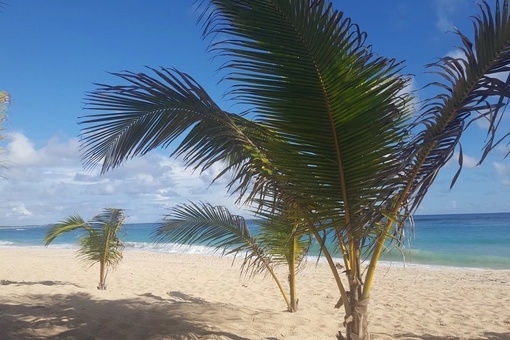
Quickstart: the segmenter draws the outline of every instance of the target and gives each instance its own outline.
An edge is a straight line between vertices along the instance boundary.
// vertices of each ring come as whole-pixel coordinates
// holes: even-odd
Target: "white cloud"
[[[510,186],[510,181],[509,172],[509,168],[507,164],[500,162],[493,162],[492,164],[498,176],[499,182],[502,186],[506,187]]]
[[[15,214],[20,215],[27,216],[31,216],[33,215],[32,212],[27,209],[23,203],[19,203],[19,204],[13,207],[12,210]]]
[[[498,144],[494,150],[494,153],[499,157],[503,158],[507,157],[510,153],[510,144]]]
[[[37,147],[31,140],[21,133],[11,133],[6,136],[6,150],[0,163],[6,166],[1,172],[0,188],[8,203],[0,206],[0,215],[4,216],[1,225],[44,224],[61,220],[70,214],[77,213],[88,219],[107,207],[125,208],[130,222],[155,222],[168,212],[167,209],[178,203],[203,200],[215,205],[226,205],[235,213],[242,213],[233,203],[234,199],[226,195],[225,179],[211,185],[210,180],[216,176],[221,169],[221,165],[213,166],[202,175],[184,168],[182,162],[157,153],[152,153],[126,162],[118,168],[100,176],[100,169],[85,171],[82,167],[79,150],[79,141],[75,139],[61,140],[56,138],[49,140],[43,147]]]
[[[455,201],[451,201],[450,208],[451,209],[455,210],[457,207],[457,202]]]
[[[457,49],[452,50],[447,53],[447,57],[448,56],[455,59],[459,59],[468,60],[465,58],[465,54],[460,49],[456,48]]]
[[[459,9],[463,4],[463,0],[435,0],[437,18],[436,21],[436,28],[442,32],[452,31],[454,28],[453,15],[457,13]]]
[[[502,176],[506,174],[507,170],[507,165],[499,162],[493,162],[493,166],[497,173],[497,174]]]
[[[479,161],[475,158],[469,156],[465,154],[463,154],[463,166],[467,168],[474,168],[477,166],[478,162]]]
[[[12,141],[7,145],[6,150],[6,157],[9,161],[9,166],[19,166],[35,164],[39,161],[39,156],[35,150],[33,144],[29,141],[27,137],[20,133],[12,133],[7,135],[7,138]]]
[[[463,152],[463,162],[462,167],[465,168],[474,168],[478,166],[478,159],[470,156]],[[459,166],[459,158],[460,154],[459,152],[455,152],[452,158],[446,163],[445,167],[448,168],[455,167],[455,168]]]
[[[5,199],[0,207],[1,225],[17,225],[54,223],[73,213],[78,213],[87,219],[92,217],[106,207],[125,208],[129,222],[157,222],[176,204],[191,201],[207,201],[214,205],[226,205],[233,213],[249,215],[234,205],[235,197],[228,197],[225,187],[228,178],[223,178],[211,185],[211,181],[222,170],[220,165],[214,165],[203,174],[185,169],[181,161],[169,158],[166,153],[152,153],[129,161],[112,171],[100,176],[100,168],[89,171],[83,170],[79,154],[79,143],[77,139],[51,139],[42,146],[38,146],[20,132],[6,136],[6,150],[0,163],[7,167],[0,172],[0,189]],[[483,175],[483,165],[472,172],[465,171],[459,180],[468,184],[457,184],[455,188],[471,188],[474,184],[489,188],[509,182],[505,177],[508,173],[508,166],[503,163],[492,163],[491,172],[500,174],[499,178],[490,174]],[[449,186],[456,164],[452,166],[437,183],[431,203],[432,207],[422,206],[429,211],[442,211],[437,206],[453,208]],[[476,165],[476,159],[464,155],[464,167],[468,169]],[[466,195],[455,197],[457,209],[463,209]],[[452,158],[453,163],[458,155]]]

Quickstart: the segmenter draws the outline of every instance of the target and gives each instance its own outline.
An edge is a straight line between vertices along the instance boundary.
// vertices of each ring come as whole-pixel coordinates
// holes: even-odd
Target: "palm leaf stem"
[[[318,241],[322,251],[327,261],[331,271],[334,277],[342,299],[346,315],[350,315],[352,313],[350,304],[346,303],[348,299],[347,293],[342,282],[335,264],[331,255],[329,251],[325,245],[325,241],[320,235],[315,226],[311,223],[309,223],[310,229],[312,230],[315,237]],[[336,305],[340,308],[339,304]]]
[[[55,224],[49,229],[44,238],[45,246],[47,246],[57,237],[63,234],[79,229],[84,229],[88,234],[92,236],[96,233],[94,229],[89,225],[78,215],[71,215],[67,219]]]
[[[289,280],[290,302],[291,304],[289,312],[293,312],[297,311],[297,300],[296,295],[297,297],[296,286],[296,257],[297,237],[292,234],[291,239],[292,244],[290,250],[290,257],[288,262],[289,274]]]
[[[176,217],[169,220],[156,230],[153,235],[158,243],[164,240],[191,245],[197,242],[204,242],[209,246],[213,246],[217,249],[223,248],[223,254],[237,254],[241,251],[246,251],[245,260],[241,267],[241,272],[247,272],[250,266],[254,271],[260,272],[259,266],[265,268],[275,282],[286,304],[289,311],[291,311],[291,303],[283,286],[273,268],[270,254],[265,251],[251,234],[242,217],[231,214],[224,206],[213,206],[207,203],[201,202],[200,205],[191,202],[189,205],[183,204],[177,206],[169,216]],[[227,249],[235,244],[235,249]]]
[[[287,306],[287,310],[291,312],[293,311],[291,306],[291,301],[287,295],[283,286],[281,282],[272,268],[269,262],[265,257],[261,257],[258,259],[262,262],[266,269],[270,274],[273,279],[277,285],[280,292]]]
[[[387,237],[389,236],[394,222],[390,219],[388,219],[385,226],[377,237],[376,236],[375,246],[369,263],[364,281],[363,291],[362,296],[362,300],[369,298],[371,289],[371,285],[372,286],[376,268],[383,250]],[[410,181],[399,197],[395,204],[395,207],[392,213],[396,214],[400,208],[404,201],[405,195],[402,193],[409,192],[411,185],[411,181]]]
[[[107,266],[106,266],[109,253],[110,243],[110,232],[106,232],[106,239],[104,243],[103,244],[102,257],[100,260],[100,280],[99,284],[98,289],[104,289],[106,288],[105,284],[107,271]],[[106,226],[103,228],[108,229]]]
[[[287,311],[292,311],[291,302],[281,282],[272,267],[270,262],[267,258],[265,253],[258,245],[253,243],[249,239],[245,239],[246,243],[253,253],[258,260],[262,262],[263,265],[270,274],[273,279],[278,287],[279,290],[287,306]]]
[[[392,219],[388,219],[385,226],[376,238],[374,250],[369,263],[363,289],[362,299],[365,299],[369,297],[375,273],[375,270],[383,250],[385,242],[390,233],[394,222]],[[393,208],[390,212],[390,216],[395,216],[402,207],[404,203],[409,197],[413,193],[414,181],[418,176],[422,167],[425,162],[427,157],[433,149],[436,143],[437,142],[429,142],[424,149],[422,154],[417,157],[420,161],[416,163],[409,179],[404,189],[396,197],[398,198],[393,203]]]
[[[351,264],[353,263],[349,253],[348,248],[345,243],[340,233],[340,232],[337,231],[337,238],[339,241],[340,248],[343,255],[344,263],[347,273],[352,273],[352,266]]]
[[[339,143],[339,137],[335,128],[334,129],[335,125],[333,117],[333,111],[330,105],[330,100],[328,94],[328,92],[322,79],[322,75],[319,73],[318,75],[321,80],[322,91],[323,95],[327,108],[326,108],[329,119],[333,140],[335,144],[335,151],[337,158],[338,169],[340,182],[340,186],[342,193],[345,215],[345,222],[347,226],[351,226],[350,203],[347,199],[349,196],[347,191],[346,178],[344,171],[343,159],[341,149]],[[351,256],[354,252],[354,239],[352,231],[350,227],[347,227],[347,236],[349,241],[350,251]],[[349,262],[353,263],[354,258],[349,257]],[[346,268],[350,268],[346,262]],[[317,71],[320,69],[316,65]],[[344,260],[346,255],[344,251]],[[342,238],[338,238],[339,240]]]

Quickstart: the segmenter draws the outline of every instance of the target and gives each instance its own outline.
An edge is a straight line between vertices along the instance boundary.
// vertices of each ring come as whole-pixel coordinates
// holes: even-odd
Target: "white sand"
[[[108,290],[99,292],[96,288],[99,273],[96,266],[88,267],[75,258],[75,250],[22,248],[0,248],[0,339],[267,339],[335,339],[335,334],[342,329],[343,310],[333,309],[339,295],[328,268],[324,266],[316,267],[311,262],[298,277],[299,309],[297,313],[288,313],[284,302],[271,278],[262,276],[247,278],[239,276],[240,261],[231,266],[231,259],[206,256],[124,251],[124,261],[107,278]],[[425,339],[432,340],[489,339],[493,340],[510,339],[510,271],[409,267],[394,266],[379,268],[371,298],[370,313],[370,329],[374,339]],[[282,278],[286,271],[282,268]]]

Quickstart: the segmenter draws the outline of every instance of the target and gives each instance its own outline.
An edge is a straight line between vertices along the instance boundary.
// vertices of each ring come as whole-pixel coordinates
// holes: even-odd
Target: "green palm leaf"
[[[381,190],[400,165],[391,156],[402,134],[398,128],[404,112],[401,103],[395,101],[395,95],[404,85],[404,80],[396,75],[399,65],[388,59],[374,58],[364,45],[364,34],[339,13],[328,8],[324,2],[292,1],[211,1],[213,14],[206,17],[205,36],[221,32],[228,37],[211,46],[221,55],[227,56],[231,61],[226,63],[227,79],[235,81],[231,95],[245,104],[253,106],[259,120],[282,137],[286,143],[273,142],[267,148],[271,150],[268,161],[283,172],[281,182],[285,182],[289,196],[300,196],[304,205],[322,205],[322,214],[330,213],[326,218],[339,220],[337,215],[376,205],[385,194],[379,198]],[[344,225],[352,224],[349,220]]]
[[[87,116],[81,123],[97,125],[82,129],[84,151],[83,156],[88,166],[93,166],[104,157],[103,172],[116,166],[126,158],[147,153],[154,148],[167,145],[176,139],[183,132],[195,126],[196,130],[210,124],[215,120],[228,121],[228,115],[217,107],[204,90],[186,74],[173,70],[163,70],[150,69],[160,78],[158,79],[142,74],[127,72],[114,74],[131,84],[124,86],[113,86],[103,85],[96,91],[87,96],[89,109],[115,112],[115,114],[99,114]]]
[[[81,216],[76,214],[68,217],[64,220],[51,226],[47,232],[45,236],[44,242],[46,247],[57,237],[65,233],[80,229],[84,229],[88,234],[90,236],[92,236],[97,232],[92,228],[85,222]]]
[[[459,168],[450,185],[453,186],[459,175],[462,168],[462,151],[460,140],[463,131],[476,120],[484,119],[488,122],[487,139],[480,162],[481,163],[492,149],[507,137],[508,132],[498,139],[499,123],[510,98],[510,16],[508,8],[508,1],[504,1],[503,9],[499,7],[501,2],[497,1],[494,16],[487,3],[480,5],[482,15],[474,18],[475,37],[472,43],[462,32],[456,31],[462,42],[461,51],[463,55],[459,58],[445,57],[430,66],[444,80],[433,84],[448,91],[428,100],[423,113],[418,120],[418,124],[426,127],[410,144],[416,148],[413,163],[418,165],[414,193],[414,200],[411,210],[417,207],[439,170],[453,155],[457,147],[460,154],[459,161]]]
[[[259,242],[265,246],[271,254],[273,261],[277,261],[279,263],[290,263],[294,258],[293,254],[297,255],[295,260],[298,265],[303,263],[307,253],[311,244],[311,240],[310,235],[303,235],[302,230],[288,219],[272,216],[272,219],[265,219],[260,222],[260,231],[257,237],[260,241]]]
[[[2,113],[2,115],[5,110],[7,105],[8,105],[9,101],[9,95],[8,93],[4,91],[0,91],[0,113]]]
[[[82,156],[87,167],[92,167],[102,161],[102,173],[117,166],[125,160],[132,157],[145,154],[151,150],[160,147],[167,148],[180,137],[185,137],[171,154],[183,157],[186,166],[204,171],[217,162],[224,162],[225,167],[217,177],[232,173],[232,178],[228,186],[242,196],[248,192],[265,192],[267,184],[263,176],[254,181],[256,172],[267,172],[266,158],[260,147],[265,140],[274,139],[271,132],[259,124],[221,110],[212,100],[203,88],[188,75],[173,69],[150,69],[155,75],[127,72],[113,74],[130,83],[129,85],[117,86],[100,85],[99,89],[87,95],[87,109],[103,111],[103,113],[84,116],[80,123],[89,125],[82,129]]]
[[[88,222],[89,226],[96,232],[91,236],[80,240],[81,245],[80,254],[82,259],[92,264],[97,263],[103,263],[108,267],[114,268],[122,259],[122,250],[125,248],[120,239],[117,235],[124,222],[125,217],[123,210],[107,208],[102,213],[95,216]]]
[[[80,239],[80,245],[79,254],[81,259],[85,262],[89,263],[91,266],[102,261],[107,255],[104,263],[109,267],[114,268],[122,259],[122,253],[123,247],[119,237],[107,238],[105,234],[100,234],[85,238]]]
[[[387,202],[388,210],[399,218],[387,219],[385,227],[379,237],[378,245],[371,262],[377,263],[377,259],[383,246],[381,240],[389,234],[389,230],[394,224],[396,229],[403,227],[404,223],[420,204],[441,168],[451,159],[456,149],[459,149],[459,168],[452,180],[453,187],[462,169],[462,148],[460,142],[463,133],[471,123],[479,119],[486,119],[489,123],[487,134],[487,141],[480,162],[482,162],[490,151],[508,136],[508,132],[498,139],[499,124],[510,99],[510,16],[508,0],[504,0],[502,9],[498,0],[493,15],[487,2],[480,6],[481,15],[474,18],[475,39],[473,44],[462,32],[457,32],[462,42],[461,52],[464,56],[456,59],[446,56],[430,66],[442,79],[432,84],[442,90],[440,94],[426,101],[423,111],[416,121],[414,128],[417,132],[416,137],[408,141],[407,151],[403,153],[402,162],[407,165],[405,172],[407,178],[407,187]],[[369,296],[374,268],[371,268],[366,280],[364,296]]]
[[[154,232],[154,238],[159,242],[166,241],[184,245],[201,244],[214,247],[216,251],[222,250],[222,255],[232,255],[236,256],[240,253],[244,253],[244,260],[241,267],[241,272],[253,274],[263,272],[269,273],[277,285],[287,305],[288,311],[297,311],[297,301],[295,295],[295,278],[290,283],[291,300],[289,300],[281,283],[274,270],[275,264],[286,263],[289,267],[289,277],[295,277],[295,262],[301,262],[309,243],[298,239],[295,234],[285,236],[285,232],[290,232],[286,225],[280,224],[289,221],[279,220],[280,225],[270,222],[263,224],[260,236],[253,236],[250,231],[243,217],[231,214],[224,206],[214,206],[203,202],[177,205],[165,219],[164,223]],[[285,246],[279,242],[283,240],[289,241],[289,236],[293,240]]]
[[[93,217],[89,222],[85,222],[82,217],[76,214],[68,217],[64,220],[50,227],[45,236],[45,245],[47,246],[57,237],[65,233],[76,230],[83,229],[87,234],[80,237],[80,247],[78,251],[78,255],[83,261],[93,265],[98,262],[100,266],[100,277],[98,289],[107,289],[105,284],[107,273],[109,268],[114,268],[122,259],[122,252],[124,247],[118,235],[118,233],[124,222],[125,217],[123,209],[117,209],[107,208],[101,213]]]
[[[195,203],[191,202],[187,204],[181,204],[172,209],[171,213],[166,217],[164,223],[155,231],[154,236],[158,242],[164,241],[186,245],[201,244],[212,247],[217,251],[221,251],[223,255],[236,255],[240,253],[245,253],[242,269],[253,273],[272,268],[271,259],[266,250],[251,233],[243,217],[231,214],[224,206],[213,206],[207,203]]]
[[[0,131],[4,131],[3,124],[5,119],[7,108],[9,104],[10,98],[8,93],[4,91],[0,91]],[[4,135],[0,135],[0,141],[4,140]],[[4,153],[4,148],[0,148],[0,153]],[[0,164],[0,167],[2,168],[5,166],[2,164]],[[0,9],[1,7],[1,2],[0,4]]]

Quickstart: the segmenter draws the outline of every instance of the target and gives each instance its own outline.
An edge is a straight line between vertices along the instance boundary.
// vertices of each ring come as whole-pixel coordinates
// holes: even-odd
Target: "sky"
[[[210,185],[220,166],[201,174],[184,169],[180,160],[168,157],[173,149],[159,150],[126,162],[117,169],[101,175],[98,168],[84,170],[80,159],[78,118],[88,113],[83,104],[85,94],[97,88],[96,83],[116,85],[121,82],[109,73],[121,71],[145,72],[147,67],[172,67],[187,73],[197,80],[225,110],[235,109],[233,103],[222,97],[229,85],[220,81],[218,69],[222,64],[207,49],[208,44],[202,38],[193,1],[134,0],[84,1],[53,0],[49,1],[17,0],[1,0],[5,3],[0,10],[0,27],[2,46],[0,57],[0,90],[9,91],[11,99],[3,132],[0,178],[0,194],[4,199],[0,207],[0,225],[34,225],[55,223],[76,212],[87,220],[108,207],[126,209],[128,223],[158,222],[175,204],[201,200],[229,207],[232,211],[249,217],[248,213],[234,204],[235,198],[227,194],[224,179]],[[424,99],[431,95],[425,85],[437,79],[423,67],[445,55],[455,55],[459,39],[452,32],[455,27],[472,37],[472,16],[480,13],[477,4],[471,0],[379,1],[335,0],[334,5],[369,35],[367,40],[375,52],[383,56],[405,61],[402,72],[412,76],[412,90],[417,90],[418,99]],[[461,176],[454,188],[450,190],[450,183],[456,168],[455,161],[444,167],[419,208],[416,214],[436,214],[510,212],[510,161],[503,156],[509,149],[503,145],[495,150],[482,165],[477,166],[484,140],[484,128],[475,124],[463,138],[464,166]],[[502,131],[510,131],[508,117],[502,124]]]

